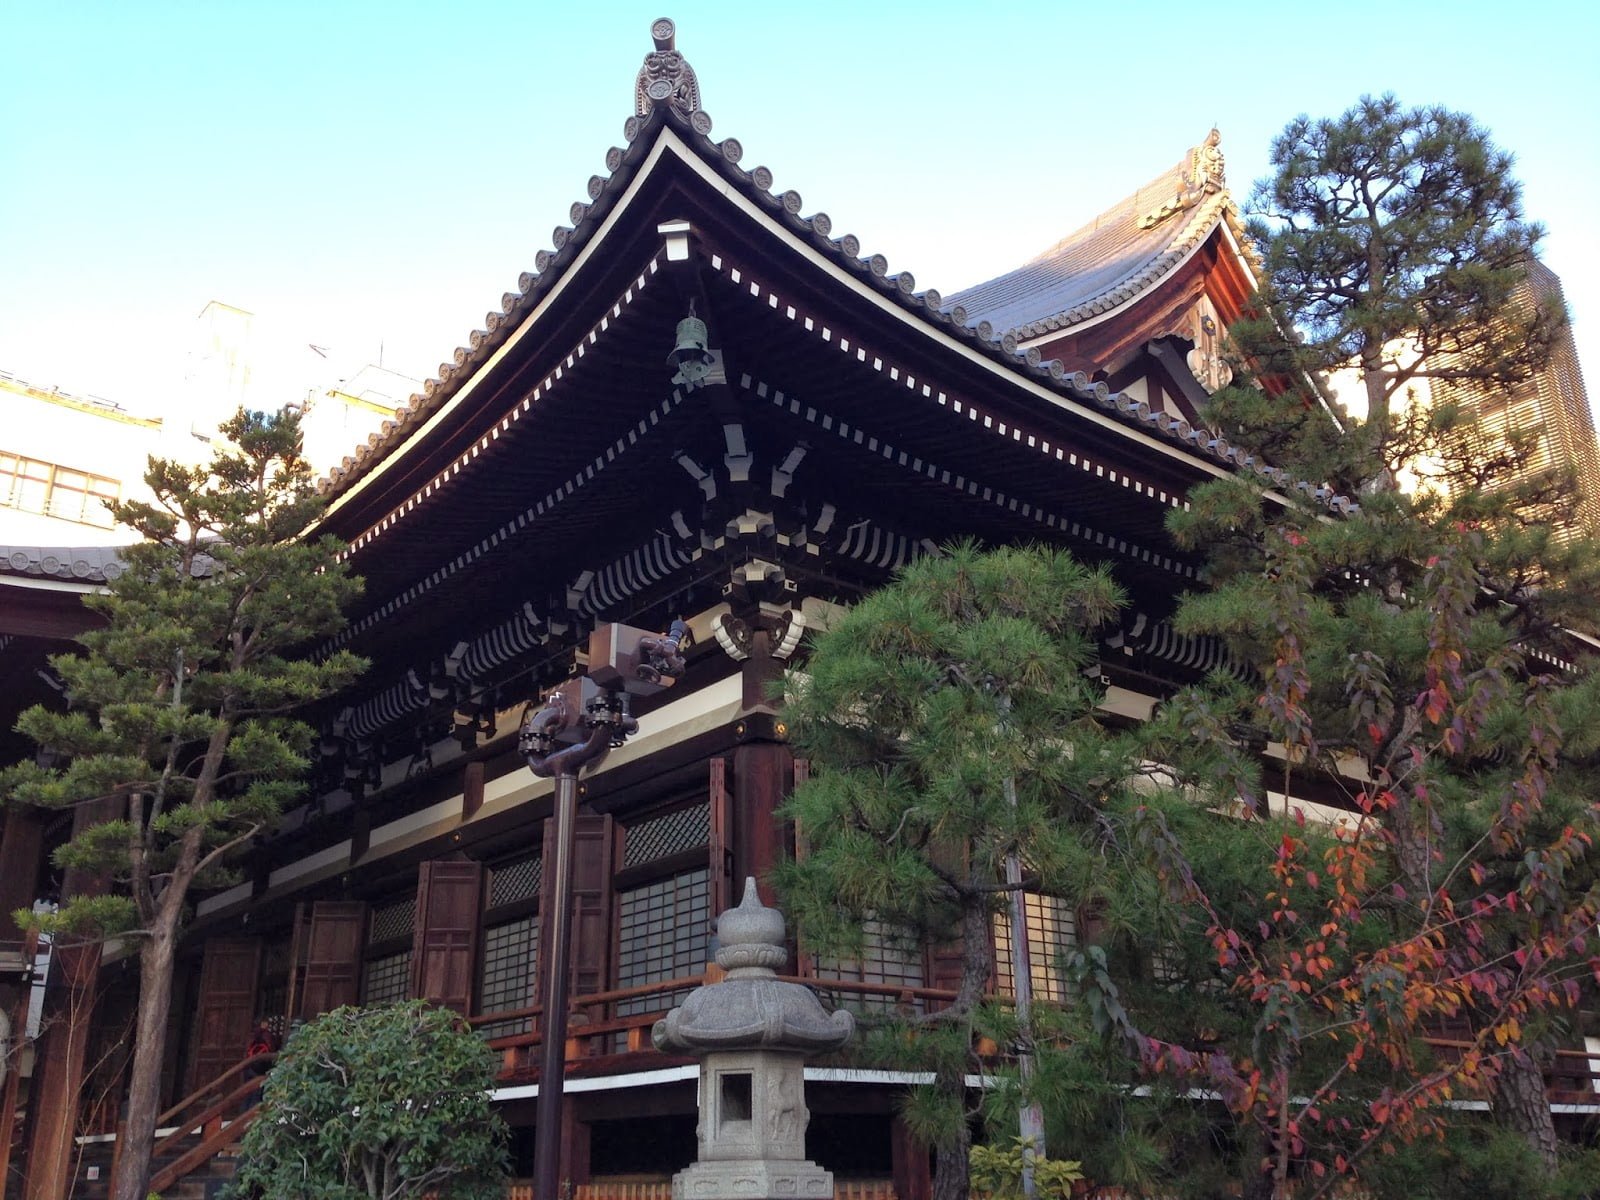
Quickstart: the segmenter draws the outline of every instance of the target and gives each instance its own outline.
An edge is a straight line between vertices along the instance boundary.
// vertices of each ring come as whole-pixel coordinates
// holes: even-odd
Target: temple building
[[[669,21],[657,21],[622,137],[529,268],[424,387],[324,478],[327,529],[343,538],[366,593],[334,641],[373,660],[357,690],[316,711],[324,749],[304,799],[249,856],[247,881],[198,901],[177,980],[166,1100],[181,1131],[205,1085],[239,1061],[258,1017],[284,1026],[340,1005],[423,996],[465,1014],[503,1056],[497,1099],[512,1127],[517,1174],[528,1176],[552,887],[552,782],[531,775],[515,743],[523,707],[576,672],[591,629],[612,620],[658,631],[682,616],[695,637],[678,685],[635,706],[641,729],[588,779],[576,830],[562,1174],[580,1190],[608,1179],[665,1181],[695,1154],[695,1062],[651,1043],[651,1026],[704,980],[713,923],[747,875],[761,881],[794,838],[774,812],[803,773],[767,691],[808,628],[952,539],[1050,543],[1112,568],[1132,601],[1100,649],[1108,706],[1132,718],[1220,661],[1219,646],[1179,636],[1167,621],[1201,564],[1168,541],[1163,520],[1200,481],[1246,472],[1269,494],[1296,483],[1197,424],[1197,404],[1228,379],[1219,333],[1239,315],[1256,279],[1214,130],[1157,177],[1033,260],[950,298],[924,288],[774,179],[711,121]],[[72,815],[7,809],[0,846],[0,1004],[15,1036],[39,1028],[0,1086],[0,1156],[10,1157],[6,1197],[100,1196],[117,1126],[118,1078],[132,1006],[128,959],[75,949],[41,970],[4,913],[74,890],[44,859],[71,832]],[[895,1111],[900,1075],[827,1065],[807,1068],[808,1157],[835,1175],[910,1200],[928,1195],[928,1166]],[[117,570],[114,551],[0,549],[0,679],[14,704],[51,692],[44,658],[85,624],[76,598]],[[951,962],[882,941],[854,962],[789,961],[834,1005],[927,1007],[951,996]],[[1037,994],[1053,994],[1053,951],[1070,942],[1077,914],[1041,896],[1028,905]],[[208,1127],[158,1157],[156,1191],[225,1157],[238,1132]],[[1331,513],[1350,508],[1346,498],[1318,492]],[[7,733],[0,754],[31,753]],[[996,946],[1005,987],[1010,953]]]

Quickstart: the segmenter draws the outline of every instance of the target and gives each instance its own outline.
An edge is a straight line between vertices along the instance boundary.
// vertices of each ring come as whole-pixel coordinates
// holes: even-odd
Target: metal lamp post
[[[589,675],[572,680],[548,694],[542,708],[526,715],[519,733],[519,747],[533,775],[556,780],[553,811],[555,860],[551,867],[554,907],[550,920],[542,1014],[542,1052],[536,1113],[535,1178],[538,1200],[559,1200],[561,1119],[564,1085],[564,1056],[569,993],[572,856],[580,773],[598,766],[613,746],[620,746],[639,726],[629,712],[629,695],[648,695],[668,687],[683,673],[687,626],[678,619],[667,634],[659,635],[613,623],[596,628],[589,642]]]

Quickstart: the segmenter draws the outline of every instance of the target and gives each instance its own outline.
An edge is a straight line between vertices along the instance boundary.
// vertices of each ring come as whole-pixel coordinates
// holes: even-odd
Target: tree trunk
[[[1547,1173],[1553,1173],[1558,1165],[1559,1142],[1554,1125],[1539,1055],[1534,1050],[1520,1050],[1509,1055],[1493,1082],[1490,1099],[1492,1111],[1501,1125],[1522,1135],[1544,1166]]]
[[[961,1106],[963,1118],[959,1123],[957,1137],[953,1142],[935,1147],[935,1171],[932,1183],[932,1200],[968,1200],[970,1181],[970,1158],[971,1135],[965,1116],[964,1081],[958,1077],[954,1082],[954,1101]],[[946,1088],[948,1081],[941,1078],[939,1082],[942,1090]]]
[[[160,1089],[172,985],[173,964],[176,941],[176,919],[162,911],[141,949],[139,998],[126,1119],[112,1190],[112,1200],[146,1200],[157,1117],[160,1111]]]

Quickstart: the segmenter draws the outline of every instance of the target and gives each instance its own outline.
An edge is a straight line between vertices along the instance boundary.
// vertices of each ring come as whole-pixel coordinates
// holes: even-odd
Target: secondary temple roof
[[[1158,283],[1224,224],[1243,248],[1246,244],[1238,210],[1227,190],[1219,134],[1214,128],[1203,143],[1192,148],[1175,164],[1022,266],[951,296],[947,308],[963,324],[986,322],[995,330],[1025,340],[1072,327],[1119,308]]]

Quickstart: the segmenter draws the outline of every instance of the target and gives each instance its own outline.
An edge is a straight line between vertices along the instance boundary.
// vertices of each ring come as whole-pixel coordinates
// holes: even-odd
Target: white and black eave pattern
[[[748,373],[741,377],[740,387],[837,437],[879,455],[887,463],[1030,520],[1043,527],[1167,571],[1184,579],[1194,579],[1195,568],[1160,552],[1045,509],[900,449],[862,429],[751,377]],[[1092,468],[1090,461],[1056,447],[1055,454],[1065,462],[1105,476],[1104,468]],[[859,551],[851,557],[863,557]]]
[[[659,532],[643,544],[596,572],[579,599],[578,611],[592,617],[693,563],[699,551],[666,532]],[[544,621],[531,603],[525,603],[519,612],[471,642],[462,657],[458,677],[471,681],[546,644],[550,636]]]
[[[463,655],[458,675],[469,682],[499,666],[531,652],[548,641],[549,632],[542,629],[544,622],[531,603],[525,603],[519,612],[472,641]]]
[[[677,388],[672,393],[587,464],[533,505],[454,558],[438,567],[324,644],[320,653],[329,654],[395,614],[504,543],[520,535],[552,512],[643,439],[684,401],[685,394]]]
[[[588,616],[594,616],[657,583],[691,564],[697,556],[696,548],[685,545],[680,539],[663,531],[597,572],[579,600],[578,611]]]
[[[557,387],[623,315],[659,269],[659,260],[654,257],[596,325],[591,328],[544,379],[510,407],[495,425],[405,501],[394,508],[381,520],[354,538],[341,554],[341,559],[347,559],[400,522],[426,500],[448,485]]]
[[[347,735],[357,740],[365,740],[385,726],[425,707],[430,699],[429,689],[413,670],[408,670],[405,678],[349,711],[346,728]]]
[[[1000,419],[967,401],[954,398],[890,360],[841,334],[784,300],[776,291],[754,279],[747,279],[739,268],[713,253],[711,266],[748,291],[749,296],[850,358],[914,393],[945,407],[992,435],[1025,446],[1048,458],[1119,485],[1164,507],[1186,508],[1185,500],[1100,462]],[[887,461],[1029,519],[1045,527],[1170,572],[1184,579],[1194,579],[1194,568],[1160,552],[1050,512],[901,450],[829,413],[824,413],[745,374],[741,378],[741,387],[838,436],[883,457]],[[1084,382],[1098,394],[1105,387]]]
[[[1155,622],[1144,632],[1145,617],[1141,613],[1128,639],[1136,650],[1162,661],[1203,673],[1222,670],[1241,680],[1248,678],[1248,672],[1230,655],[1222,640],[1209,636],[1191,636],[1182,634],[1166,621]]]

